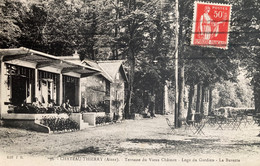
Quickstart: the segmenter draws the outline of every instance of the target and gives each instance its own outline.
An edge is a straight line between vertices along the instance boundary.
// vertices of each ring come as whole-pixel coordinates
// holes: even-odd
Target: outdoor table
[[[226,118],[226,123],[230,128],[231,126],[231,130],[232,129],[235,127],[233,126],[237,124],[237,114],[233,112],[229,113],[231,114]]]

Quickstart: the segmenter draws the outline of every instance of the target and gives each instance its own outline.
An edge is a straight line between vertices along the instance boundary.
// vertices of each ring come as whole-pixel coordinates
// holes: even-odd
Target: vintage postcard
[[[260,0],[76,0],[0,0],[0,166],[7,166],[145,166],[260,166],[260,145]]]

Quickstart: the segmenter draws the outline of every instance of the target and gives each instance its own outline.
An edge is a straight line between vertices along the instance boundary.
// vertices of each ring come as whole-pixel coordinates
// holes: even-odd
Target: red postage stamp
[[[193,24],[193,28],[191,40],[191,45],[219,48],[225,49],[229,48],[228,47],[229,27],[231,11],[231,5],[225,4],[208,3],[202,2],[195,2],[194,7]]]

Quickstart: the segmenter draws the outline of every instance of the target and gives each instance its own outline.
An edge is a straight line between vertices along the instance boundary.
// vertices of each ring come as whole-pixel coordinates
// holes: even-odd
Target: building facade
[[[36,116],[32,116],[33,112],[27,112],[21,109],[15,109],[25,105],[30,105],[37,101],[44,107],[48,107],[51,103],[59,106],[69,99],[72,107],[76,110],[80,109],[81,103],[81,79],[99,72],[99,70],[85,65],[75,63],[60,59],[54,56],[37,51],[21,47],[22,48],[10,49],[0,49],[1,64],[0,77],[0,117],[4,120],[24,120],[22,121],[31,120],[35,120]],[[23,114],[27,113],[27,115]]]

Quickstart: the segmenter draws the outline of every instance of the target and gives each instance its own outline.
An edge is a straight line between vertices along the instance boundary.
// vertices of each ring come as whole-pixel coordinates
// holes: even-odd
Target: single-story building
[[[81,103],[81,79],[83,78],[100,72],[100,70],[83,64],[71,62],[54,56],[22,47],[21,48],[9,49],[0,49],[0,103],[0,118],[6,123],[11,125],[31,128],[37,130],[47,130],[44,126],[40,125],[37,120],[41,119],[44,116],[48,116],[45,114],[32,114],[34,113],[27,114],[20,110],[15,110],[15,108],[25,104],[31,104],[37,100],[42,103],[43,106],[47,107],[52,102],[59,106],[68,99],[75,110],[80,109]],[[67,116],[59,114],[58,116]]]
[[[105,83],[105,95],[103,101],[109,103],[108,107],[109,107],[106,111],[106,112],[112,119],[116,120],[120,120],[124,118],[124,112],[126,100],[126,88],[125,88],[128,81],[123,65],[124,60],[115,60],[99,61],[95,62],[88,60],[83,60],[83,64],[85,64],[97,68],[101,70],[100,74],[95,77],[90,77],[82,79],[87,81],[85,82],[92,82],[98,79],[101,83],[102,77]],[[92,98],[92,94],[91,96],[87,96],[87,98]],[[85,89],[89,89],[91,88],[87,88]],[[90,93],[86,93],[87,95]],[[102,76],[101,78],[100,75]],[[97,93],[99,92],[94,92]]]
[[[63,56],[58,58],[71,62],[88,66],[100,70],[100,72],[94,74],[90,77],[86,77],[81,79],[81,105],[82,109],[87,109],[87,111],[96,111],[103,112],[107,115],[113,120],[120,120],[124,117],[124,113],[126,92],[125,85],[128,81],[123,65],[124,60],[117,60],[95,61],[86,59],[81,62],[79,55],[76,51],[72,56]],[[98,106],[103,106],[103,110],[98,108]],[[97,109],[91,110],[92,106]]]

